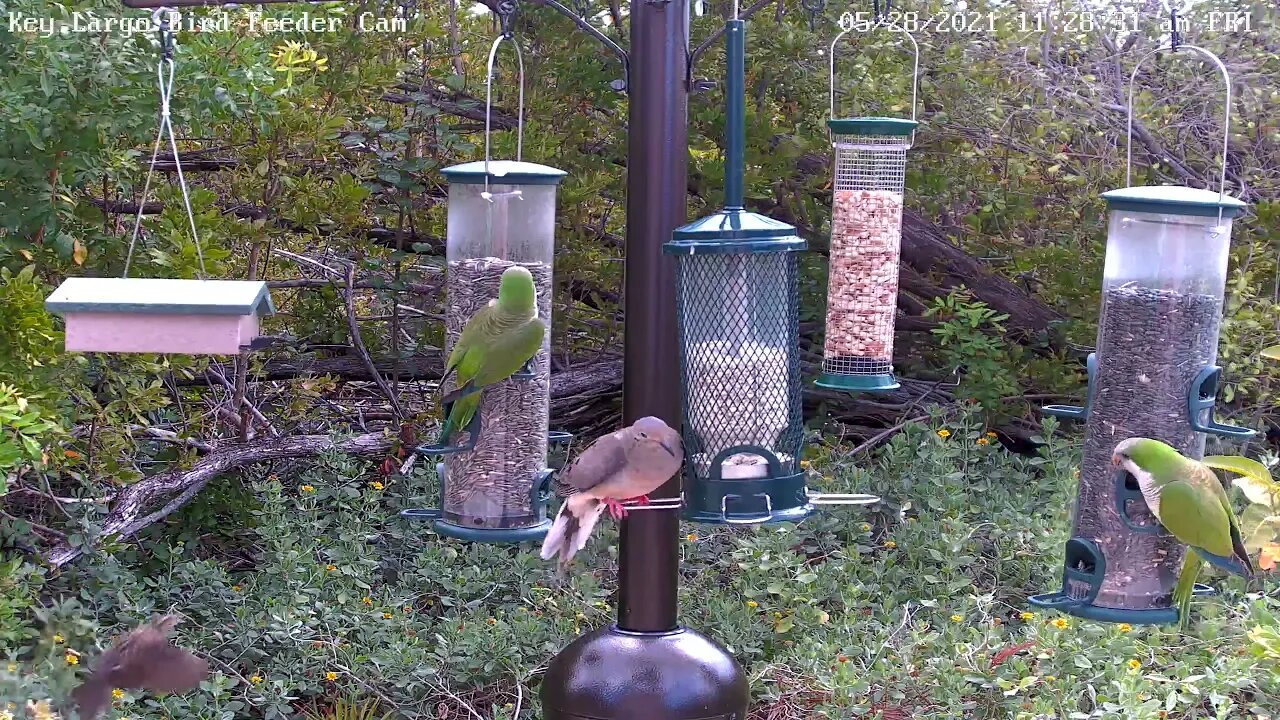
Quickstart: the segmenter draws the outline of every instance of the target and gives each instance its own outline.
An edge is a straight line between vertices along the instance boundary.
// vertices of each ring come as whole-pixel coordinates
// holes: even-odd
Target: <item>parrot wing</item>
[[[484,355],[483,361],[476,371],[475,384],[485,386],[503,381],[515,373],[541,349],[546,335],[546,325],[541,319],[534,318],[514,327],[504,328],[492,339]]]
[[[1254,570],[1248,551],[1244,544],[1238,521],[1223,483],[1212,469],[1200,462],[1188,460],[1188,476],[1193,483],[1207,491],[1212,498],[1225,514],[1229,524],[1229,535],[1232,552],[1220,553],[1211,549],[1202,547],[1200,553],[1206,561],[1222,570],[1242,575],[1252,575]]]
[[[456,384],[460,387],[474,377],[475,367],[481,359],[475,351],[482,345],[481,340],[488,334],[492,316],[496,314],[495,303],[491,302],[477,311],[464,327],[453,347],[445,366],[441,384],[451,373],[458,372],[459,378]]]
[[[1215,555],[1231,556],[1233,552],[1231,537],[1231,521],[1226,511],[1209,490],[1195,481],[1178,480],[1167,484],[1161,489],[1160,505],[1161,511],[1161,523],[1181,542],[1191,547],[1202,548]]]

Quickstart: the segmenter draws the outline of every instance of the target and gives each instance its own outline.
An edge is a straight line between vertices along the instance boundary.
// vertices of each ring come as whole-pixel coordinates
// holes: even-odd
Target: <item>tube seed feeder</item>
[[[487,93],[485,159],[443,169],[449,184],[446,254],[446,358],[472,316],[496,298],[503,271],[518,264],[532,273],[537,295],[537,313],[549,328],[541,348],[524,369],[508,379],[480,390],[483,398],[472,422],[444,444],[417,447],[418,454],[444,457],[436,466],[441,489],[439,508],[405,510],[400,514],[409,519],[431,519],[437,533],[461,539],[484,542],[517,542],[541,539],[550,527],[546,511],[552,471],[546,468],[548,444],[569,439],[566,433],[548,433],[550,397],[550,338],[556,217],[556,189],[567,173],[553,167],[522,161],[523,65],[518,44],[513,41],[521,77],[516,161],[489,160],[489,127],[491,87]],[[507,34],[494,41],[489,57],[489,78],[497,51]]]
[[[906,156],[914,140],[919,48],[909,32],[884,18],[876,23],[903,34],[913,47],[911,118],[871,117],[837,118],[835,61],[838,42],[855,27],[847,14],[841,20],[842,30],[830,45],[830,117],[828,124],[834,150],[833,212],[830,242],[827,311],[822,373],[816,384],[820,387],[853,392],[888,391],[900,387],[893,373],[892,355],[897,301]]]
[[[1157,520],[1145,503],[1135,478],[1110,463],[1115,445],[1130,437],[1149,437],[1166,442],[1188,457],[1202,459],[1207,435],[1239,439],[1253,436],[1253,430],[1216,423],[1213,412],[1221,369],[1216,363],[1232,222],[1246,204],[1225,193],[1225,143],[1230,131],[1224,133],[1224,166],[1218,192],[1179,186],[1133,186],[1102,193],[1110,211],[1096,352],[1089,357],[1090,380],[1085,407],[1046,406],[1045,414],[1086,422],[1083,461],[1072,537],[1067,544],[1062,591],[1031,597],[1032,604],[1106,622],[1172,624],[1180,620],[1171,600],[1185,549]],[[1196,46],[1182,45],[1215,61],[1227,82],[1226,113],[1229,124],[1230,78],[1218,57]],[[1131,141],[1133,82],[1143,61],[1134,70],[1129,89],[1129,124]],[[1207,586],[1196,586],[1199,595],[1212,592]],[[1131,177],[1131,154],[1125,180]]]

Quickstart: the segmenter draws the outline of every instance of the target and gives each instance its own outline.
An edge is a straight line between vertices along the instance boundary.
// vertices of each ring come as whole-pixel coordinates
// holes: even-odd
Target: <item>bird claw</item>
[[[625,502],[633,502],[637,505],[645,506],[650,504],[650,499],[646,494],[641,496],[624,501]]]
[[[611,517],[616,520],[620,520],[627,515],[627,511],[622,502],[612,498],[605,498],[603,501]]]

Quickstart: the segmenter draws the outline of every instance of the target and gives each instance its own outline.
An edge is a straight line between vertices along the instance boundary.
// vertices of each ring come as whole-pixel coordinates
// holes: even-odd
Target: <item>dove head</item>
[[[516,265],[506,269],[501,276],[498,297],[498,306],[505,311],[521,313],[530,312],[536,305],[536,289],[531,272],[525,267]]]
[[[673,459],[679,462],[683,462],[683,447],[679,433],[670,427],[662,419],[651,416],[647,416],[636,421],[631,427],[633,440],[636,449],[648,457],[660,458],[667,462]],[[663,454],[668,457],[662,459]]]

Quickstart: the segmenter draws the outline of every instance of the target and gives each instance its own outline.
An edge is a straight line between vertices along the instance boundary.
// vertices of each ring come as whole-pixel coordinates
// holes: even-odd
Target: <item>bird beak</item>
[[[674,458],[678,458],[679,456],[668,444],[664,442],[660,442],[661,447],[667,452]]]
[[[1114,454],[1111,459],[1111,463],[1114,468],[1118,468],[1122,466],[1123,462],[1120,456]]]

